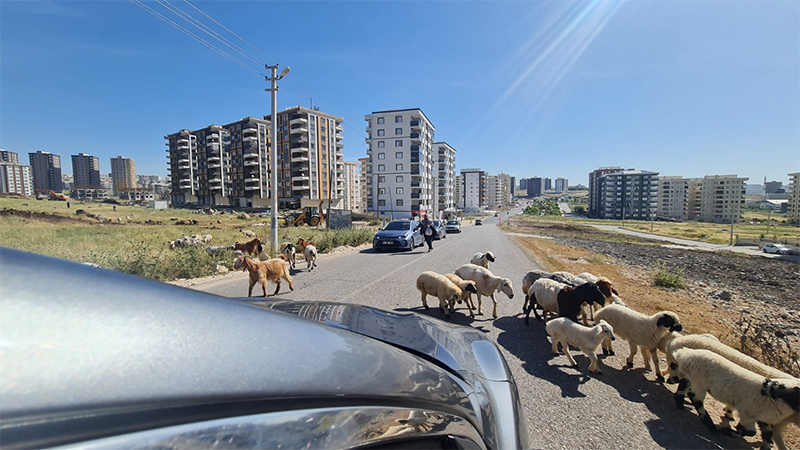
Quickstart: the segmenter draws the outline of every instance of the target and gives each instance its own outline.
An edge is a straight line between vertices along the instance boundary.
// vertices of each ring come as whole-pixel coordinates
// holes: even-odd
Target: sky
[[[421,108],[434,124],[436,141],[446,141],[457,149],[456,169],[479,167],[493,174],[503,172],[519,177],[568,177],[571,185],[588,183],[588,172],[600,166],[621,166],[689,177],[734,173],[760,184],[765,177],[786,182],[788,173],[800,171],[800,2],[759,0],[560,1],[424,2],[280,2],[264,1],[224,2],[148,1],[143,4],[241,60],[249,71],[128,1],[5,1],[0,1],[0,148],[17,152],[27,161],[27,153],[41,149],[62,155],[63,173],[72,173],[68,155],[84,152],[100,157],[101,173],[111,172],[109,158],[119,155],[135,158],[137,174],[167,175],[165,135],[185,128],[196,129],[271,112],[262,63],[278,63],[292,70],[280,84],[278,108],[313,105],[344,118],[344,155],[350,162],[366,155],[364,115],[386,109]],[[250,54],[242,56],[166,8],[185,12]],[[244,40],[239,40],[193,7],[198,8]]]

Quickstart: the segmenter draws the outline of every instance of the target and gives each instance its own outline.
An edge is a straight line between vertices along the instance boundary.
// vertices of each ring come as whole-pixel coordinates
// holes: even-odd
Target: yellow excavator
[[[320,201],[318,206],[307,206],[296,212],[286,219],[287,226],[290,225],[297,227],[304,223],[310,226],[316,227],[324,221],[324,217],[322,214],[323,201]]]

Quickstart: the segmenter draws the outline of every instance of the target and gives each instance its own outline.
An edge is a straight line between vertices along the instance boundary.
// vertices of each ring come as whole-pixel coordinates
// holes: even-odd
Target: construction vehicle
[[[324,221],[324,217],[322,214],[323,201],[320,201],[318,206],[307,206],[289,216],[287,216],[286,221],[287,226],[292,225],[296,227],[304,223],[307,225],[316,227]]]
[[[58,194],[51,190],[36,190],[37,198],[43,198],[45,194],[48,195],[48,200],[55,201],[68,201],[68,197],[62,194]]]

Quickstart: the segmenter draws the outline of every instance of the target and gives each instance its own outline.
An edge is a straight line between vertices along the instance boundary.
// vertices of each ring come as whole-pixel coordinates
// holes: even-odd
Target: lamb
[[[306,261],[308,270],[311,271],[317,266],[316,262],[317,254],[317,250],[312,240],[306,240],[302,238],[298,238],[298,242],[297,243],[303,253],[305,261]]]
[[[569,346],[572,345],[577,347],[590,358],[589,372],[602,374],[602,372],[598,367],[598,362],[596,353],[602,342],[605,339],[615,340],[613,327],[603,320],[596,325],[590,328],[578,324],[564,317],[551,320],[547,323],[546,328],[547,333],[551,336],[553,354],[558,356],[558,344],[560,344],[571,365],[577,366],[569,351]]]
[[[281,252],[286,258],[289,263],[291,268],[295,270],[296,264],[296,251],[293,244],[290,242],[284,242],[281,246]]]
[[[774,436],[779,449],[786,449],[782,436],[782,430],[790,423],[796,422],[800,409],[800,380],[793,378],[782,378],[770,379],[752,372],[711,351],[702,349],[680,348],[673,353],[674,361],[669,365],[670,381],[686,379],[690,389],[689,396],[703,424],[712,431],[722,431],[725,435],[738,436],[755,436],[755,426],[757,422],[762,432],[762,442],[761,449],[769,449]],[[739,412],[740,420],[735,432],[728,428],[719,429],[703,406],[706,394],[711,392],[716,399]],[[683,398],[678,406],[682,408]]]
[[[538,279],[528,292],[530,299],[526,313],[526,324],[529,324],[529,312],[533,309],[536,320],[541,320],[535,306],[541,306],[544,312],[554,312],[577,323],[577,315],[581,312],[583,303],[591,305],[596,303],[605,304],[605,297],[596,283],[587,283],[574,287],[546,279]]]
[[[471,260],[471,264],[481,266],[488,269],[489,265],[489,262],[495,262],[495,258],[492,252],[490,251],[484,253],[478,252],[473,256]]]
[[[444,274],[445,277],[462,290],[462,296],[458,303],[465,302],[470,312],[470,317],[474,317],[473,309],[475,309],[474,303],[472,301],[472,293],[477,294],[477,289],[474,281],[468,280],[464,280],[452,273]]]
[[[289,287],[293,292],[293,280],[289,273],[288,264],[283,259],[272,259],[265,261],[255,261],[247,256],[242,256],[237,259],[234,264],[234,269],[249,272],[249,281],[248,298],[252,295],[253,286],[257,283],[261,283],[263,288],[264,297],[268,297],[267,290],[267,282],[271,281],[276,284],[276,289],[273,295],[278,295],[282,278],[289,283]]]
[[[481,310],[482,302],[482,295],[489,296],[493,302],[493,318],[497,318],[497,302],[493,293],[500,291],[504,293],[512,300],[514,295],[511,279],[495,276],[489,269],[472,264],[465,264],[457,269],[454,273],[461,278],[465,280],[471,280],[475,282],[477,290],[478,306],[478,314],[482,314]]]
[[[422,303],[425,309],[428,309],[427,295],[431,295],[436,296],[439,300],[440,309],[448,316],[453,312],[455,303],[461,300],[462,294],[462,290],[450,281],[447,277],[431,271],[426,271],[419,275],[416,281],[416,286],[421,294]]]
[[[240,229],[240,231],[244,236],[253,238],[257,235],[253,232],[249,230],[246,230]]]
[[[604,320],[611,324],[618,336],[628,341],[630,348],[630,354],[627,359],[627,367],[633,367],[633,359],[637,352],[638,347],[642,347],[646,370],[651,368],[645,350],[649,351],[653,362],[657,380],[664,381],[661,371],[656,349],[660,341],[670,332],[679,331],[683,329],[677,314],[671,311],[662,311],[649,316],[626,307],[615,304],[605,306],[595,314],[596,320]],[[603,340],[603,353],[613,355],[613,348],[610,340]]]
[[[245,243],[241,243],[237,242],[234,245],[234,250],[239,250],[251,255],[257,255],[263,252],[263,243],[257,238],[252,240]]]

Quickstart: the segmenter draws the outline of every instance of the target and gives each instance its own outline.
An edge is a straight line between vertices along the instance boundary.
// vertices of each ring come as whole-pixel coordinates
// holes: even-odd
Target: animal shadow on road
[[[468,309],[457,308],[464,305],[458,305],[455,311],[448,317],[442,312],[438,306],[438,300],[434,300],[435,305],[431,304],[431,298],[429,298],[429,309],[419,306],[408,308],[395,308],[394,311],[403,312],[411,312],[427,316],[454,324],[469,326],[485,333],[489,331],[482,327],[482,322],[488,322],[492,319],[490,317],[484,318],[478,315],[473,318],[468,315]]]

